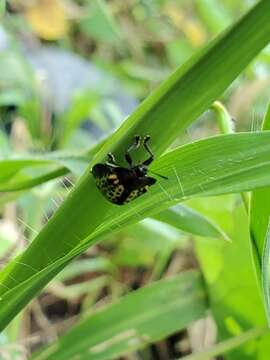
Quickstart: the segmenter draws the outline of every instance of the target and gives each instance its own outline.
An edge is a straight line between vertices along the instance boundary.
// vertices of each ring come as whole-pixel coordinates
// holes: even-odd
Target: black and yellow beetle
[[[128,149],[125,154],[125,158],[129,166],[126,168],[117,164],[114,155],[111,153],[108,154],[108,160],[105,164],[97,163],[92,169],[92,173],[95,179],[98,188],[106,199],[114,204],[121,205],[125,204],[147,192],[149,187],[156,183],[156,179],[152,177],[147,176],[148,167],[154,159],[154,156],[147,143],[150,139],[149,134],[143,138],[136,134],[133,144]],[[144,148],[149,155],[147,159],[141,163],[134,165],[129,151],[140,148],[141,143],[143,144]],[[162,178],[167,179],[166,177],[156,174]]]

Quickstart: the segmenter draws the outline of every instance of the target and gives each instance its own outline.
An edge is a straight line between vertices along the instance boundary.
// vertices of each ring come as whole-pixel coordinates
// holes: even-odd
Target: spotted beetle
[[[92,173],[95,179],[97,187],[106,199],[114,204],[121,205],[125,204],[147,192],[149,187],[156,183],[157,179],[147,176],[148,167],[154,159],[154,156],[147,143],[150,139],[149,134],[143,138],[138,135],[136,135],[133,143],[127,150],[125,154],[125,159],[128,164],[128,167],[123,167],[117,164],[114,155],[111,153],[108,154],[108,160],[105,164],[97,163],[92,169]],[[130,154],[132,150],[138,149],[141,145],[142,142],[144,148],[149,155],[147,159],[141,163],[134,165]],[[163,178],[167,179],[166,177],[158,174],[155,174]]]

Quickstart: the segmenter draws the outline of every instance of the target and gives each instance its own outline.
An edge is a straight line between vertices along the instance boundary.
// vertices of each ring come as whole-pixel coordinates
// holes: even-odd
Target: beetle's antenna
[[[149,172],[162,178],[168,180],[168,177],[165,176],[158,173],[154,172],[150,170],[148,170]]]

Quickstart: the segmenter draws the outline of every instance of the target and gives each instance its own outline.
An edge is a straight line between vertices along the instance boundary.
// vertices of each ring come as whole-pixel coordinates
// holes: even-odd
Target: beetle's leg
[[[115,156],[111,153],[109,153],[107,154],[109,162],[110,163],[114,165],[117,165],[116,162]]]
[[[144,137],[143,141],[143,145],[145,149],[148,153],[150,156],[149,158],[145,160],[142,164],[147,166],[148,165],[154,160],[154,155],[151,150],[147,144],[147,143],[150,139],[150,136],[148,135]]]
[[[127,150],[125,154],[125,158],[130,167],[132,167],[132,159],[130,154],[130,150],[131,151],[135,149],[138,149],[141,143],[141,136],[137,135],[134,137],[134,141],[133,143]]]

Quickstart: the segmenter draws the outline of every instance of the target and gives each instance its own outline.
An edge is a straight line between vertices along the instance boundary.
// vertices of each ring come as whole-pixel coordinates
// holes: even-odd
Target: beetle
[[[114,154],[108,153],[108,162],[95,164],[92,169],[92,173],[95,179],[97,187],[106,199],[114,204],[121,205],[125,204],[135,199],[148,191],[149,187],[155,184],[157,180],[154,178],[147,175],[148,167],[154,159],[154,155],[148,145],[150,138],[149,134],[143,138],[136,134],[134,141],[125,153],[125,159],[129,167],[124,167],[117,164]],[[139,164],[133,164],[132,158],[130,152],[139,148],[142,144],[149,157]],[[155,174],[163,178],[167,180],[167,177],[157,174]]]

